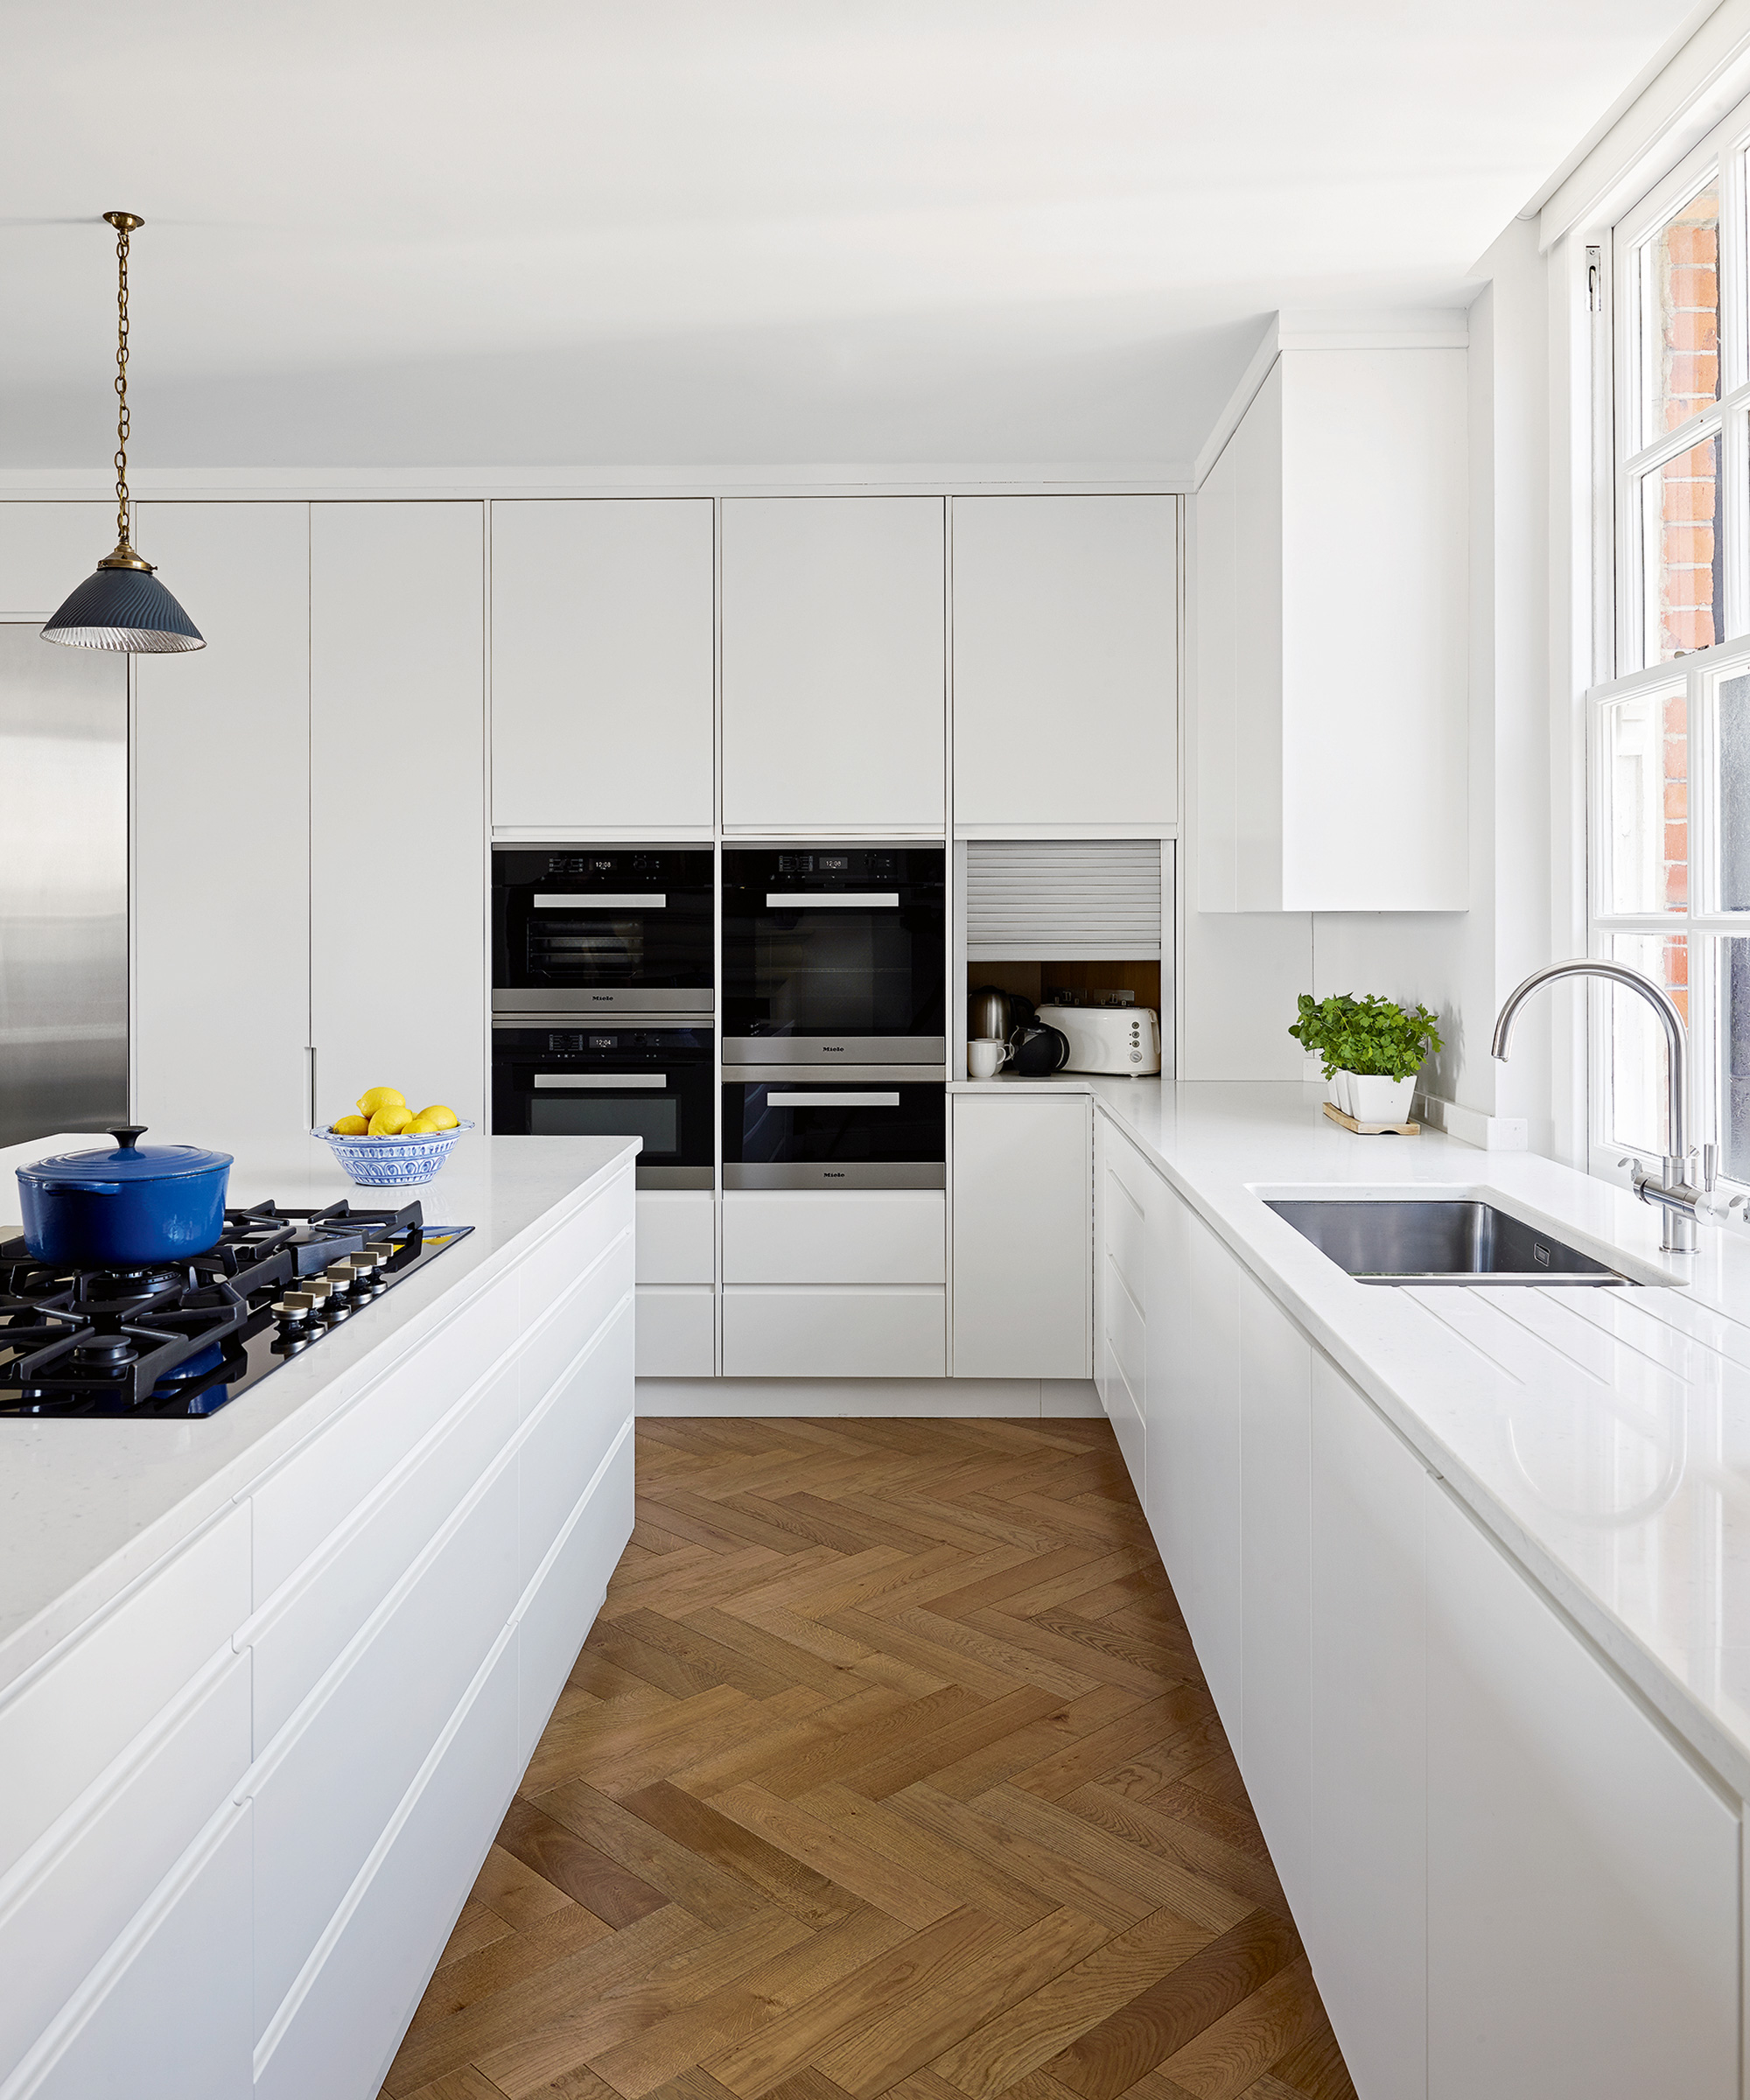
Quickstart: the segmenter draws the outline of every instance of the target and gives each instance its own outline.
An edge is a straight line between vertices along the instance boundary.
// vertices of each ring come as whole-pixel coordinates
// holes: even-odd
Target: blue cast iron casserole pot
[[[85,1151],[46,1158],[18,1170],[24,1239],[31,1256],[42,1261],[133,1268],[176,1262],[211,1248],[220,1236],[231,1155],[192,1145],[139,1147],[143,1128],[129,1126],[113,1130],[117,1149]]]

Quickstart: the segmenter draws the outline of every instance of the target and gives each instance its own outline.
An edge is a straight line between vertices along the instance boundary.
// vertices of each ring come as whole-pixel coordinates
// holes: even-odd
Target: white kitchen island
[[[474,1232],[217,1413],[202,1420],[0,1420],[0,2073],[3,2100],[310,2100],[374,2096],[593,1617],[633,1522],[634,1142],[466,1137],[421,1200],[430,1223],[468,1222]],[[355,1190],[319,1143],[215,1139],[234,1155],[228,1201],[387,1206],[397,1192]],[[99,1141],[60,1137],[0,1153],[0,1222],[17,1215],[13,1168],[32,1158]]]
[[[1744,2092],[1743,1803],[1750,1792],[1750,1232],[1703,1224],[1693,1258],[1661,1255],[1657,1214],[1620,1188],[1531,1155],[1483,1152],[1439,1136],[1356,1138],[1321,1116],[1318,1087],[1061,1079],[962,1083],[956,1096],[1015,1105],[1078,1091],[1094,1099],[1093,1292],[1097,1380],[1362,2100],[1544,2100],[1551,2094],[1735,2100]],[[1266,1206],[1270,1196],[1481,1195],[1633,1276],[1637,1288],[1372,1286],[1353,1280]],[[1014,1263],[1024,1274],[1034,1222],[1016,1207]]]

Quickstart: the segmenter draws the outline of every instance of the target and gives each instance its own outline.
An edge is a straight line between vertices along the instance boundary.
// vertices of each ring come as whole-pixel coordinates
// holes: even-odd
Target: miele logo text
[[[822,1046],[824,1054],[844,1054],[844,1046],[830,1044],[826,1044]]]
[[[845,1179],[844,1175],[838,1172],[828,1170],[823,1172],[823,1179]]]

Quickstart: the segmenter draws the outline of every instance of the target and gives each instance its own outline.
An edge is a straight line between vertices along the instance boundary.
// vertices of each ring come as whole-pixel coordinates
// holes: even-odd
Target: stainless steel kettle
[[[968,1039],[1006,1040],[1012,1026],[1009,994],[996,987],[986,984],[968,994]]]

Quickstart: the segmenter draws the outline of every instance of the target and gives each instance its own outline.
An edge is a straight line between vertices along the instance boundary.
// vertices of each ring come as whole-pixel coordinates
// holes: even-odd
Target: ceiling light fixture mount
[[[118,401],[116,473],[118,544],[60,606],[41,630],[45,640],[79,647],[148,653],[168,653],[200,649],[205,640],[172,593],[155,579],[155,568],[135,550],[129,539],[127,467],[127,445],[131,426],[127,395],[130,324],[127,269],[131,236],[145,221],[129,211],[109,211],[102,218],[116,230],[118,273],[116,375],[114,384]]]

